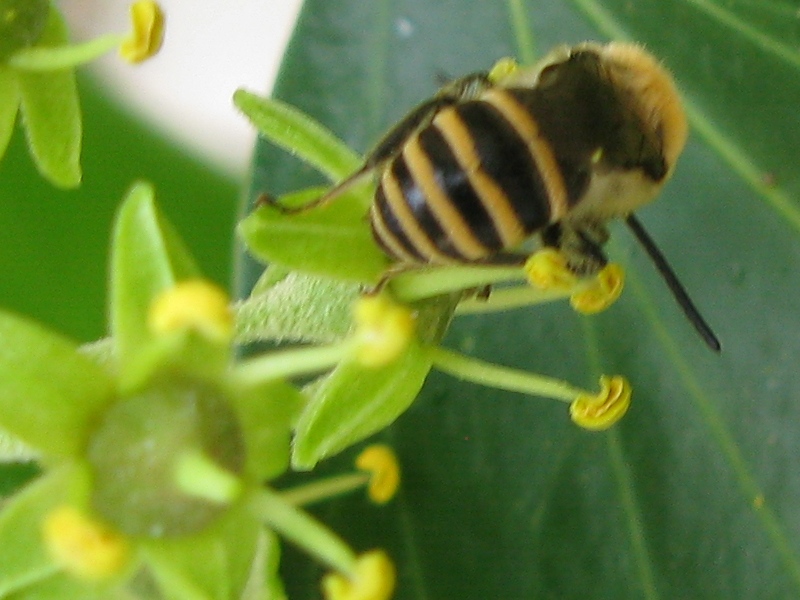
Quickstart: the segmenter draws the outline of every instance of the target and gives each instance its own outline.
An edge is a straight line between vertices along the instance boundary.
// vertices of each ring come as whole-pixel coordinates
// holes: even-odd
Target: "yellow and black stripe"
[[[508,87],[497,85],[478,74],[458,81],[453,89],[420,106],[385,137],[364,167],[376,169],[380,177],[370,216],[375,239],[391,257],[409,264],[433,263],[508,262],[508,253],[532,234],[570,217],[575,228],[576,207],[588,198],[582,217],[602,223],[613,215],[622,216],[652,198],[656,186],[664,183],[670,169],[664,145],[670,140],[651,109],[640,108],[634,100],[653,86],[630,78],[621,80],[632,89],[620,85],[619,71],[641,53],[628,47],[608,50],[627,57],[623,66],[605,64],[601,49],[590,45],[571,52],[568,58],[544,68],[533,86]],[[622,180],[625,174],[638,170],[644,177],[640,184]],[[606,178],[613,173],[617,179],[604,179],[608,187],[591,190],[594,177]],[[588,244],[587,250],[600,254],[600,249]]]
[[[379,141],[360,169],[321,197],[299,209],[280,208],[285,212],[300,212],[327,203],[370,174],[378,175],[378,186],[370,211],[371,229],[380,247],[401,266],[388,270],[380,285],[396,272],[418,265],[456,263],[508,264],[521,258],[512,252],[529,236],[539,232],[541,243],[563,252],[568,268],[581,277],[597,273],[607,261],[602,247],[608,236],[606,222],[613,218],[624,218],[655,263],[682,309],[711,348],[719,350],[718,340],[698,312],[660,252],[632,213],[654,198],[669,177],[686,141],[687,125],[680,99],[670,75],[638,45],[614,43],[602,46],[589,42],[570,48],[558,48],[533,71],[527,69],[509,77],[477,72],[452,82],[410,112]]]
[[[532,233],[559,219],[567,210],[570,203],[569,192],[549,142],[543,135],[535,119],[519,94],[526,91],[492,88],[478,99],[447,106],[438,112],[428,125],[409,135],[399,152],[383,170],[370,215],[375,238],[388,254],[405,263],[458,263],[484,260],[519,244]]]

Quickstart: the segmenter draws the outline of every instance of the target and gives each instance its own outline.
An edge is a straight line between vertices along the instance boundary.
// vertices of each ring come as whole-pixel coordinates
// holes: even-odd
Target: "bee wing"
[[[422,103],[415,108],[385,134],[368,154],[362,167],[318,198],[304,205],[296,207],[285,207],[273,198],[263,193],[258,202],[274,206],[286,214],[300,213],[322,206],[334,200],[369,176],[378,171],[400,153],[409,137],[429,124],[439,111],[447,107],[476,97],[491,84],[486,73],[476,73],[456,80],[445,86],[432,98]]]

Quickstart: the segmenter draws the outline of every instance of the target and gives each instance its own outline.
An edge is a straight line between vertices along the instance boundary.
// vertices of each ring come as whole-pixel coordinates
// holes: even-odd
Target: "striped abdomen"
[[[568,201],[564,180],[549,143],[543,138],[535,119],[510,89],[493,88],[477,99],[449,106],[439,111],[430,124],[409,136],[399,153],[384,167],[370,214],[374,237],[390,256],[407,263],[438,263],[479,261],[516,246],[532,233],[559,219],[567,211]]]

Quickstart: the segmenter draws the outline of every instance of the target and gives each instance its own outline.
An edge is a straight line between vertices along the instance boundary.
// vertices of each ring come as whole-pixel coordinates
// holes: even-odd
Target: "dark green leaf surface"
[[[275,93],[308,112],[362,152],[403,113],[434,91],[438,79],[487,68],[502,55],[528,53],[530,26],[541,52],[558,43],[625,37],[643,42],[673,70],[688,101],[693,128],[690,143],[663,197],[639,214],[723,342],[723,354],[715,356],[697,340],[646,257],[622,228],[615,228],[609,254],[627,266],[629,285],[618,304],[597,318],[578,317],[563,305],[458,319],[445,343],[480,357],[590,386],[600,372],[625,374],[634,386],[633,405],[622,423],[607,433],[584,433],[567,422],[561,405],[467,385],[434,373],[410,410],[384,435],[398,451],[404,472],[403,492],[389,507],[368,510],[358,498],[320,508],[323,517],[358,548],[387,547],[399,565],[399,598],[461,599],[520,598],[791,598],[800,596],[800,375],[796,360],[800,353],[800,224],[798,158],[800,154],[800,63],[795,8],[787,3],[709,0],[493,1],[464,3],[457,0],[307,0]],[[280,193],[314,184],[312,171],[272,148],[260,146],[250,191]],[[318,570],[287,552],[287,591],[293,599],[318,597]]]

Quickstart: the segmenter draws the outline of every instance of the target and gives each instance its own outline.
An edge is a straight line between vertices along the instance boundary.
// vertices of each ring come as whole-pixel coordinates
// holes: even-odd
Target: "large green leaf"
[[[798,100],[800,96],[800,60],[795,8],[788,3],[709,0],[460,1],[456,0],[307,0],[275,93],[308,112],[362,151],[407,110],[434,91],[438,79],[487,68],[499,57],[515,53],[530,61],[530,28],[541,52],[557,43],[625,37],[643,42],[673,70],[688,101],[693,129],[689,146],[663,196],[640,216],[721,338],[724,352],[715,356],[699,342],[643,253],[622,228],[615,228],[610,254],[627,265],[630,284],[619,303],[599,317],[578,317],[564,305],[458,319],[445,342],[486,359],[591,385],[600,372],[625,374],[634,385],[633,407],[620,425],[605,433],[584,433],[567,422],[562,406],[459,383],[443,375],[432,375],[415,404],[386,434],[399,453],[406,482],[399,498],[387,508],[365,511],[361,499],[347,499],[320,509],[330,524],[358,547],[387,546],[399,566],[399,598],[787,598],[800,596],[800,472],[795,462],[800,450],[800,302],[800,244]],[[276,149],[259,146],[250,197],[265,189],[276,195],[317,182],[311,171]],[[317,573],[288,552],[284,566],[290,598],[317,597]]]

